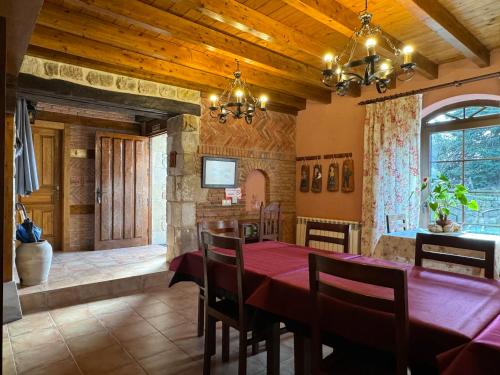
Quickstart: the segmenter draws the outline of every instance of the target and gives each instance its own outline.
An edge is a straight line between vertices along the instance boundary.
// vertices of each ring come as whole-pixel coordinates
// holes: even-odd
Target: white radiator
[[[306,223],[310,221],[315,222],[342,224],[349,224],[350,228],[349,233],[349,252],[355,254],[360,254],[360,246],[361,226],[359,222],[330,219],[306,217],[297,216],[296,233],[296,244],[304,246],[306,234]],[[339,252],[343,251],[341,245],[335,244],[312,241],[310,241],[310,247],[326,250],[339,251]],[[315,231],[312,233],[321,235],[341,238],[344,236],[339,233],[335,233],[320,231]]]

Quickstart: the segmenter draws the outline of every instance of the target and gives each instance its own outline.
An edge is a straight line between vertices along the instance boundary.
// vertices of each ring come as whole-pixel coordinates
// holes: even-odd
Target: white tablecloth
[[[407,230],[409,231],[396,232],[389,234],[385,234],[380,237],[375,249],[375,257],[406,263],[414,264],[416,237],[417,230]],[[432,261],[428,260],[424,260],[424,266],[428,266],[437,269],[479,276],[483,273],[481,270],[475,267],[465,266]],[[449,234],[454,236],[492,240],[496,242],[495,251],[495,278],[500,280],[500,236],[471,233],[463,233],[459,234]],[[477,257],[478,253],[474,251],[469,251],[443,247],[438,247],[437,251]]]

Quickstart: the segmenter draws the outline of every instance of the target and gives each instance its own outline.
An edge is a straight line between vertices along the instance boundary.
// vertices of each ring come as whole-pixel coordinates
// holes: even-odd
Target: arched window
[[[465,230],[475,232],[496,234],[500,235],[500,102],[487,100],[457,103],[451,106],[444,107],[426,116],[422,121],[422,175],[434,177],[441,173],[445,174],[452,182],[464,184],[470,191],[470,197],[476,200],[479,205],[479,212],[474,212],[457,207],[452,209],[451,219],[462,224]]]

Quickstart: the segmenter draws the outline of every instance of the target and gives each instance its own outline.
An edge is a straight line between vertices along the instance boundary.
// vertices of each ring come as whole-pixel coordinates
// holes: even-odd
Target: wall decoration
[[[352,159],[347,159],[343,161],[342,172],[342,192],[346,192],[345,193],[354,191],[354,163]]]
[[[311,186],[311,191],[317,193],[321,192],[322,190],[322,167],[319,163],[314,165],[313,170],[313,174]]]
[[[310,169],[309,165],[303,164],[301,167],[300,192],[308,192],[309,190]]]
[[[340,177],[339,168],[339,163],[334,160],[333,159],[329,166],[328,170],[327,183],[327,190],[330,192],[334,192],[339,191],[339,181]]]
[[[234,158],[224,158],[203,156],[202,188],[237,188],[238,164],[238,160]]]

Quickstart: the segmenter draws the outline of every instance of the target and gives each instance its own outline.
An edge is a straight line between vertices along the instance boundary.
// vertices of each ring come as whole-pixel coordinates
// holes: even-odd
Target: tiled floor
[[[166,256],[166,247],[157,245],[94,251],[66,252],[55,252],[54,254],[48,282],[42,285],[18,288],[20,295],[81,285],[146,274],[167,271]],[[17,272],[14,279],[19,282]]]
[[[22,320],[3,326],[3,346],[2,371],[3,375],[18,374],[75,375],[80,374],[164,374],[193,375],[202,373],[203,338],[196,337],[197,297],[198,290],[193,283],[180,283],[171,288],[162,287],[148,290],[142,293],[26,315]],[[212,360],[214,374],[237,374],[237,333],[232,330],[231,339],[231,361],[223,365],[220,360],[220,326],[218,333],[217,355]],[[293,374],[293,341],[291,335],[284,335],[281,341],[281,374]],[[266,364],[266,352],[248,358],[248,374],[265,374]]]

